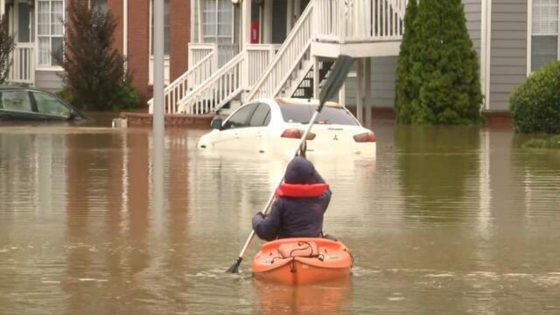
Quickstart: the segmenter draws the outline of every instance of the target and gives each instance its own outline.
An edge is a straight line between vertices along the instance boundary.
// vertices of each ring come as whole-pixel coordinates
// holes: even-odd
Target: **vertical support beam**
[[[365,123],[367,127],[372,127],[372,115],[373,105],[372,92],[371,94],[372,88],[372,58],[365,58],[365,71],[364,75],[365,87],[365,106],[366,110],[365,117]]]
[[[356,61],[357,65],[357,105],[356,109],[357,117],[361,124],[364,124],[364,119],[363,115],[364,111],[364,101],[365,97],[364,90],[364,65],[363,58],[361,58]]]
[[[319,86],[320,82],[319,65],[319,59],[317,56],[313,56],[313,98],[319,98]]]
[[[5,7],[5,0],[0,0],[0,16],[4,14],[5,12],[4,13]]]

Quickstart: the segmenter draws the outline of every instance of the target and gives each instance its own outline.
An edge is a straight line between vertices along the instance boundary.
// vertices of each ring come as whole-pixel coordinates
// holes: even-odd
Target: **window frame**
[[[198,22],[199,42],[205,43],[228,44],[235,44],[235,6],[228,0],[198,0]],[[231,7],[231,17],[228,35],[219,35],[220,16],[219,13],[223,11],[220,10],[220,1],[223,1]],[[215,21],[214,21],[215,30],[214,34],[208,35],[205,31],[205,25],[213,25],[206,22],[205,16],[207,12],[214,13]],[[206,3],[210,2],[214,2],[213,10],[206,10]]]
[[[558,2],[557,11],[557,28],[556,33],[544,34],[546,33],[534,33],[533,28],[533,20],[534,22],[533,13],[533,9],[535,0],[528,0],[527,29],[527,66],[526,64],[527,72],[527,77],[534,72],[532,68],[533,58],[533,37],[556,37],[557,46],[556,55],[556,60],[560,60],[560,0],[554,0]]]
[[[248,128],[251,127],[249,124],[252,117],[257,108],[260,103],[249,103],[244,105],[239,108],[234,112],[223,122],[222,126],[221,131],[232,130],[236,130],[244,128]],[[235,127],[232,128],[230,123],[232,118],[234,118],[234,116],[238,114],[242,111],[252,106],[253,106],[255,107],[252,110],[248,115],[244,123],[244,125]]]
[[[36,62],[36,69],[40,70],[55,71],[62,71],[63,68],[59,65],[53,64],[52,52],[52,42],[53,38],[60,38],[62,41],[62,47],[64,50],[65,28],[64,24],[66,21],[66,0],[37,0],[34,10],[36,25],[36,31],[34,35],[35,40],[37,49],[35,54]],[[62,30],[61,34],[52,35],[52,30],[53,25],[52,16],[52,12],[53,2],[62,2],[62,10],[61,14],[62,20]],[[49,35],[41,35],[40,33],[39,16],[41,12],[41,3],[49,3],[49,9],[48,13],[49,17]],[[40,39],[48,37],[49,43],[49,64],[41,63],[40,51]]]

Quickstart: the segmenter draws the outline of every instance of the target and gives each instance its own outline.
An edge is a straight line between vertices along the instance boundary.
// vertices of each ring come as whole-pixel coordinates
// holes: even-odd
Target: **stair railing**
[[[287,38],[274,58],[263,74],[248,94],[246,100],[250,100],[264,96],[273,97],[277,95],[282,89],[286,82],[290,77],[310,48],[311,42],[313,38],[313,3],[310,3],[306,8],[292,29]]]
[[[207,79],[214,72],[215,66],[215,59],[214,52],[207,55],[190,69],[164,88],[164,101],[165,113],[170,114],[174,114],[178,112],[178,107],[179,101],[188,94],[188,92],[194,89]],[[150,112],[153,112],[153,98],[148,101]]]
[[[247,53],[246,51],[242,51],[215,72],[204,82],[200,84],[192,91],[180,100],[178,104],[178,113],[193,114],[198,115],[212,113],[224,105],[243,91],[243,83]]]

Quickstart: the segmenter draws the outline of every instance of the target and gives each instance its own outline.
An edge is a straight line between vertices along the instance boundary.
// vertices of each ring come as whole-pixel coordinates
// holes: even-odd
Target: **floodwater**
[[[151,130],[41,125],[0,127],[0,314],[407,314],[560,314],[560,151],[520,149],[521,140],[508,129],[483,129],[468,127],[395,127],[393,122],[379,120],[372,125],[378,137],[377,160],[362,160],[346,156],[314,158],[317,168],[331,185],[333,198],[325,219],[325,231],[338,237],[352,250],[355,260],[351,282],[303,287],[288,287],[260,282],[250,277],[250,260],[262,242],[255,240],[241,266],[241,274],[224,273],[234,261],[250,232],[250,218],[263,207],[279,179],[286,162],[268,157],[207,155],[195,148],[201,130],[168,130],[165,137],[163,164],[153,165]]]

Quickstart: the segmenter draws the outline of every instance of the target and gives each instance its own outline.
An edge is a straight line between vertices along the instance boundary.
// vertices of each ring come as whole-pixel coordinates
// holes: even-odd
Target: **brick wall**
[[[191,20],[190,1],[180,0],[170,0],[170,80],[172,81],[184,73],[187,69],[188,62],[187,57],[188,53],[187,48],[190,37],[190,26]]]
[[[149,85],[149,42],[150,22],[149,18],[150,0],[129,0],[128,5],[128,67],[133,76],[133,84],[140,96],[141,105],[146,106],[146,102],[151,96],[151,88]]]

